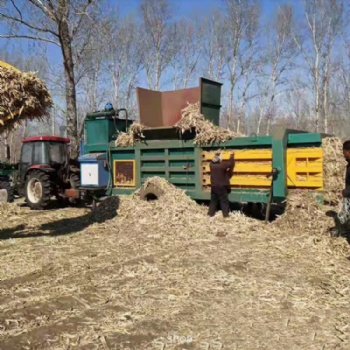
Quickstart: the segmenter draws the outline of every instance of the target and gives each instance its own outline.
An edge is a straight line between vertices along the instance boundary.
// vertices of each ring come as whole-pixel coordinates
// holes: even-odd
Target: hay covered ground
[[[171,189],[168,195],[156,201],[142,202],[135,196],[110,199],[102,204],[93,216],[88,209],[70,208],[37,212],[11,205],[0,206],[0,215],[5,219],[0,222],[0,349],[254,349],[349,349],[350,343],[349,327],[350,321],[349,279],[350,269],[348,244],[345,238],[331,238],[327,231],[333,220],[325,215],[325,208],[320,208],[310,200],[302,205],[292,205],[286,214],[267,226],[261,222],[236,212],[226,221],[219,215],[209,219],[206,215],[206,208],[194,203],[177,190]]]

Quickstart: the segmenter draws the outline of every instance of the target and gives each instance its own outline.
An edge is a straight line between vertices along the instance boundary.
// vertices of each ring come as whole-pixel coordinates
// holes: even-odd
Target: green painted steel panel
[[[148,161],[142,160],[141,163],[141,170],[142,168],[151,167],[165,167],[166,163],[165,160],[161,160],[157,161],[152,160]]]
[[[195,180],[195,172],[176,172],[170,171],[169,175],[171,179],[172,178],[188,178],[192,180]]]
[[[164,160],[165,156],[148,156],[150,157],[141,156],[141,161],[159,161]],[[184,160],[182,161],[192,160],[186,155],[178,155],[176,156],[170,156],[168,157],[169,161],[172,160]]]
[[[204,115],[206,119],[210,120],[215,125],[219,125],[219,120],[221,104],[221,90],[222,84],[217,82],[212,81],[201,77],[200,82],[201,93],[200,108],[200,112]]]
[[[192,144],[191,147],[192,148],[181,148],[183,147],[177,148],[168,148],[169,156],[182,155],[193,155],[194,153],[194,149]]]
[[[164,171],[141,171],[141,175],[142,179],[155,176],[163,177],[167,176],[166,175],[165,169]]]
[[[169,166],[172,167],[176,167],[189,166],[194,166],[195,162],[194,159],[188,159],[176,160],[170,159],[169,162]]]
[[[293,146],[301,147],[305,147],[312,146],[317,147],[321,146],[322,142],[322,136],[321,134],[313,133],[302,133],[298,134],[289,134],[288,137],[288,147]]]
[[[145,149],[147,150],[141,149],[141,157],[161,156],[164,157],[165,153],[165,149],[163,148],[161,149]]]
[[[127,151],[122,151],[118,152],[114,151],[111,152],[113,159],[120,160],[134,160],[135,158],[135,150],[131,150]]]
[[[195,187],[195,185],[193,184],[181,184],[173,183],[173,185],[183,190],[188,191],[186,190],[194,191]]]

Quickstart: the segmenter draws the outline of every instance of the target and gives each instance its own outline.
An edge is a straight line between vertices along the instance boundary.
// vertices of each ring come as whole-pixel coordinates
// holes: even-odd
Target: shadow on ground
[[[26,231],[26,225],[22,224],[12,228],[4,229],[0,230],[0,240],[9,239],[28,238],[44,236],[54,236],[67,235],[83,231],[91,225],[97,223],[102,223],[116,217],[120,202],[119,197],[107,197],[104,201],[100,203],[94,211],[79,217],[62,219],[42,224],[43,225],[38,226],[36,232],[30,232]]]

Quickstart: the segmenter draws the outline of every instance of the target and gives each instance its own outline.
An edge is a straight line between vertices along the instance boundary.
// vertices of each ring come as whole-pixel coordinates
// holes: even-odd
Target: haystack
[[[15,69],[16,68],[5,67],[0,64],[0,133],[11,130],[23,121],[26,120],[40,119],[48,115],[49,109],[53,104],[52,98],[51,97],[44,82],[32,73],[23,73]]]
[[[345,178],[346,162],[343,155],[342,146],[343,142],[341,138],[335,137],[328,137],[323,139],[322,145],[323,149],[323,167],[324,189],[324,197],[325,201],[331,204],[338,204],[340,197],[339,199],[338,193],[344,188],[345,184]]]

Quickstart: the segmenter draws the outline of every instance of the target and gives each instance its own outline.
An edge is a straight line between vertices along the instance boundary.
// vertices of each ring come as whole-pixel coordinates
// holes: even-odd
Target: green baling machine
[[[323,190],[322,134],[279,128],[275,128],[269,136],[259,136],[239,137],[220,144],[216,144],[200,147],[195,145],[193,141],[194,133],[182,135],[173,125],[181,116],[181,110],[188,102],[193,103],[198,102],[203,115],[217,125],[220,105],[221,84],[201,78],[199,87],[162,93],[138,88],[140,119],[146,126],[152,124],[152,115],[156,116],[158,126],[154,126],[144,132],[144,137],[131,147],[117,147],[114,142],[118,132],[124,130],[131,121],[120,120],[114,111],[93,113],[88,115],[85,121],[84,152],[80,158],[82,190],[93,192],[97,197],[102,196],[130,194],[142,186],[148,178],[156,176],[161,177],[178,187],[185,190],[190,197],[196,200],[210,200],[210,180],[209,163],[217,149],[222,149],[224,160],[234,149],[236,162],[234,173],[231,179],[231,191],[229,198],[231,202],[274,203],[281,203],[286,200],[289,189],[312,189],[321,195]],[[169,109],[170,100],[172,105]]]

